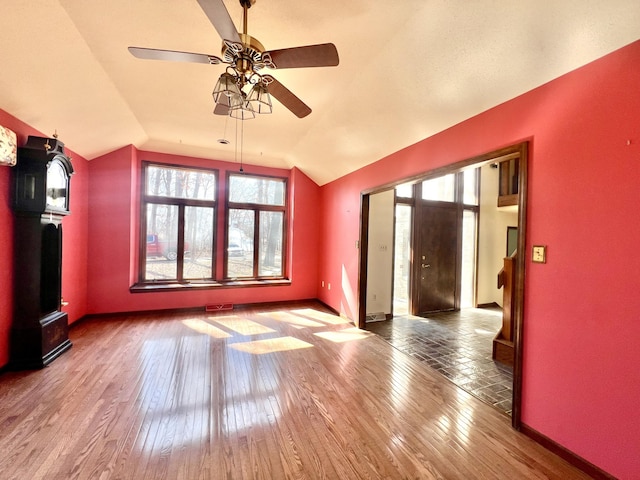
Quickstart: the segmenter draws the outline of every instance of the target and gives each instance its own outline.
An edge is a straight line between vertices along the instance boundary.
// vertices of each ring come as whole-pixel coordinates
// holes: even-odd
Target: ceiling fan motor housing
[[[255,38],[246,34],[240,34],[242,45],[240,49],[238,44],[226,41],[223,42],[222,51],[223,60],[227,63],[235,65],[236,69],[241,73],[250,75],[265,67],[265,62],[263,58],[263,54],[265,50],[264,46]]]

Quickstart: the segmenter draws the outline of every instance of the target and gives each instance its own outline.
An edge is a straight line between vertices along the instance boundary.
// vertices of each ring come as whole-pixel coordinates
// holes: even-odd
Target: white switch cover
[[[532,261],[535,263],[546,263],[546,246],[542,245],[534,245],[532,248]]]

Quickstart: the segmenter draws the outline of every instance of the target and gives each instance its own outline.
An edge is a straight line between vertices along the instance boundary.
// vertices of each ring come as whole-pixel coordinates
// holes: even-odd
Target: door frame
[[[491,163],[497,163],[513,158],[519,158],[518,199],[518,231],[517,250],[522,253],[516,256],[516,263],[514,321],[514,361],[513,382],[512,425],[516,430],[520,430],[522,425],[521,416],[523,356],[523,341],[525,282],[525,270],[527,254],[526,247],[526,232],[528,158],[529,141],[523,142],[484,154],[463,160],[394,182],[365,190],[361,192],[360,228],[358,274],[358,306],[357,327],[364,330],[366,322],[366,312],[369,206],[369,195],[393,188],[399,184],[422,181],[457,172],[472,165],[478,167]]]

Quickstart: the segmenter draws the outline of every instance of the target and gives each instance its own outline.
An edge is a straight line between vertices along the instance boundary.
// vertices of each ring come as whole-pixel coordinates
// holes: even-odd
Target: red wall
[[[323,212],[320,279],[342,288],[320,289],[318,298],[352,318],[356,319],[357,255],[360,191],[526,140],[531,140],[526,251],[529,257],[532,244],[548,245],[547,264],[526,263],[524,351],[523,422],[613,475],[623,478],[640,478],[640,417],[636,410],[640,392],[640,125],[640,41],[595,62],[321,188]]]
[[[141,162],[146,160],[218,169],[223,188],[227,170],[237,170],[237,164],[231,163],[140,151],[130,146],[92,160],[89,164],[90,173],[89,216],[88,313],[104,313],[194,307],[217,303],[229,303],[242,304],[315,298],[318,259],[319,229],[315,214],[318,207],[319,187],[301,172],[245,165],[244,172],[289,177],[291,214],[289,225],[293,240],[290,246],[292,264],[288,267],[292,285],[248,288],[224,288],[195,291],[132,293],[128,289],[136,280],[135,266],[137,257],[139,202],[138,176]],[[224,216],[218,214],[218,236],[224,235]],[[217,267],[222,274],[222,252],[218,252]]]
[[[134,277],[138,191],[137,174],[141,159],[219,167],[221,175],[235,164],[141,152],[129,146],[89,162],[72,153],[76,175],[72,177],[71,215],[64,220],[63,296],[72,322],[89,313],[187,307],[223,302],[243,303],[311,298],[315,296],[351,318],[356,319],[360,191],[530,139],[527,255],[533,244],[548,244],[548,263],[541,265],[527,263],[525,286],[524,376],[522,419],[524,423],[619,478],[639,478],[640,418],[634,410],[640,394],[640,298],[639,211],[640,199],[640,41],[565,76],[320,188],[298,170],[285,171],[246,166],[246,171],[284,174],[290,178],[293,229],[291,286],[162,293],[132,294],[128,291]],[[0,366],[7,364],[12,302],[12,215],[10,207],[10,167],[0,167],[0,285],[0,342]],[[43,135],[1,110],[0,123],[18,132],[21,145],[28,134]]]
[[[70,206],[71,214],[63,219],[63,260],[62,295],[64,300],[70,304],[62,309],[68,313],[71,324],[86,314],[87,286],[86,266],[87,256],[87,201],[88,169],[86,160],[65,147],[66,153],[72,157],[72,162],[75,172],[71,179]],[[3,247],[0,251],[0,367],[6,365],[9,359],[9,343],[13,304],[13,253],[15,248],[13,240],[13,215],[11,205],[11,167],[0,166],[0,239],[0,243]],[[0,125],[7,127],[17,133],[19,147],[25,144],[28,135],[46,136],[0,109]]]

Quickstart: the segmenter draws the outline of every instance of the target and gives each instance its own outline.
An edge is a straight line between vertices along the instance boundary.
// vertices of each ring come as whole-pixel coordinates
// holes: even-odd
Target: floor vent
[[[386,316],[384,312],[374,312],[376,313],[367,314],[366,317],[366,322],[375,322],[382,321],[386,320]]]
[[[229,310],[233,310],[233,304],[231,303],[220,303],[218,304],[214,304],[206,305],[205,307],[205,311],[208,312],[220,311]]]

